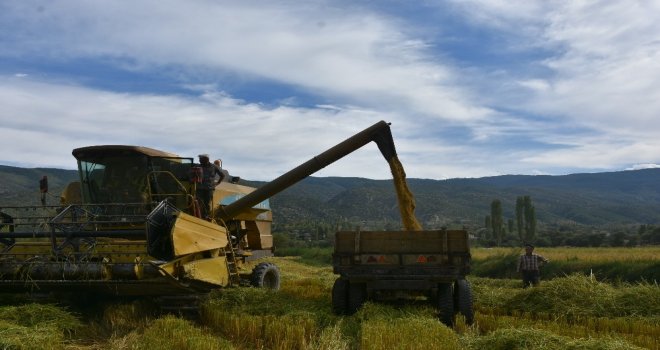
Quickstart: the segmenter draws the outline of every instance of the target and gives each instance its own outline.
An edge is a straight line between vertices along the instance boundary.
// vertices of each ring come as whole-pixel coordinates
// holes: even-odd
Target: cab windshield
[[[83,202],[100,204],[111,203],[136,203],[145,202],[149,199],[146,197],[147,175],[149,171],[148,160],[146,156],[140,155],[126,156],[107,155],[103,156],[97,156],[90,159],[79,160],[82,188]]]
[[[187,192],[188,178],[192,164],[192,158],[175,158],[151,157],[138,153],[128,154],[98,154],[78,161],[81,176],[83,203],[103,204],[118,203],[147,203],[158,202],[165,199],[170,199],[174,205],[185,205]]]

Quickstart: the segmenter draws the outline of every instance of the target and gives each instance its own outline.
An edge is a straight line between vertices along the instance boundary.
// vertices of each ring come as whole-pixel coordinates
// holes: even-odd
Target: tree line
[[[542,246],[573,246],[588,247],[656,245],[660,244],[660,229],[657,225],[647,224],[614,225],[597,227],[574,224],[560,223],[544,223],[541,234],[538,234],[538,227],[536,209],[530,196],[518,196],[516,200],[513,218],[504,218],[503,213],[502,202],[498,199],[493,199],[490,206],[490,214],[484,217],[484,228],[475,230],[477,244],[489,246],[509,246],[529,243]]]
[[[537,227],[536,211],[530,196],[520,196],[516,198],[515,219],[510,218],[505,222],[503,215],[502,202],[498,199],[494,199],[491,203],[491,207],[490,215],[486,215],[484,224],[486,229],[492,232],[492,236],[484,238],[490,238],[495,241],[498,246],[502,245],[507,232],[510,233],[516,232],[518,236],[519,241],[525,243],[532,243],[536,237]]]
[[[463,228],[468,230],[473,239],[473,244],[477,246],[519,246],[525,243],[531,243],[538,246],[573,246],[588,247],[656,245],[660,244],[660,226],[647,224],[624,224],[591,226],[579,224],[565,220],[554,222],[538,222],[536,208],[531,196],[517,196],[513,210],[506,210],[501,200],[493,199],[490,206],[490,213],[485,216],[483,224],[479,220],[463,221],[447,219],[439,220],[429,215],[419,218],[425,228],[430,230],[443,228],[458,229]],[[366,230],[383,231],[401,230],[400,222],[384,217],[379,220],[364,220],[357,216],[344,217],[339,216],[322,218],[312,217],[297,220],[277,221],[272,225],[277,247],[332,247],[334,243],[334,233],[343,230]],[[512,217],[505,217],[505,212],[513,213]]]

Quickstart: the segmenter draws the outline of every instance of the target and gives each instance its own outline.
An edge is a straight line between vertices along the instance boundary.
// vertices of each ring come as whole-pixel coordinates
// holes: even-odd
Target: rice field
[[[595,274],[600,280],[632,282],[649,281],[649,282],[660,281],[660,247],[656,246],[640,247],[587,248],[579,247],[538,247],[535,252],[550,259],[551,263],[542,270],[542,277],[546,279],[565,276],[577,273],[589,275]],[[473,260],[472,276],[506,279],[517,278],[516,267],[518,256],[522,253],[522,249],[506,247],[490,248],[477,247],[471,249]],[[332,247],[324,248],[314,247],[310,248],[286,248],[278,249],[278,253],[283,255],[300,256],[302,262],[314,265],[328,265],[332,263]]]
[[[548,279],[575,274],[594,275],[599,279],[614,282],[660,282],[660,247],[655,246],[629,248],[621,247],[606,248],[538,247],[534,252],[549,259],[550,263],[541,270],[542,278]],[[473,275],[484,277],[501,278],[517,278],[516,267],[518,257],[523,251],[519,248],[476,248],[471,251],[473,258]]]
[[[169,315],[159,316],[147,300],[114,302],[78,308],[45,302],[34,303],[15,296],[0,296],[0,349],[436,349],[660,349],[660,285],[650,282],[612,283],[599,279],[597,275],[574,274],[543,281],[539,288],[521,289],[519,280],[470,277],[475,299],[475,324],[469,327],[460,319],[454,329],[447,328],[437,320],[435,310],[424,300],[393,303],[367,303],[355,316],[337,317],[330,310],[330,290],[335,277],[330,266],[302,263],[298,257],[271,258],[279,266],[282,274],[282,289],[277,292],[248,288],[234,288],[212,294],[202,308],[200,320],[193,321]],[[539,249],[540,253],[554,261],[575,255],[578,260],[582,258],[579,251],[553,255]],[[474,254],[491,254],[477,249]],[[656,255],[649,255],[649,259],[657,260]],[[597,258],[587,254],[584,259]]]
[[[654,246],[644,246],[640,247],[609,247],[605,248],[593,247],[537,247],[534,252],[544,256],[552,261],[578,261],[595,263],[610,262],[660,262],[660,247]],[[515,248],[497,247],[495,248],[473,248],[471,252],[474,259],[483,260],[498,256],[512,254],[516,255],[522,253],[522,248]]]

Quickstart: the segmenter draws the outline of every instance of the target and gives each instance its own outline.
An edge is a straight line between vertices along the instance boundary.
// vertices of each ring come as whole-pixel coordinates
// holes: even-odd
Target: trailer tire
[[[454,291],[454,299],[456,311],[462,314],[465,318],[466,324],[471,325],[474,323],[473,298],[470,285],[468,281],[464,279],[460,279],[455,282]]]
[[[279,270],[276,265],[271,263],[263,262],[256,266],[253,270],[250,278],[250,282],[252,286],[260,288],[264,288],[272,290],[280,290],[280,275]]]
[[[363,283],[349,283],[348,294],[348,314],[351,315],[358,311],[365,301],[366,299],[366,285]]]
[[[455,320],[454,303],[453,287],[451,283],[440,283],[438,286],[437,300],[436,305],[438,313],[438,317],[440,321],[448,327],[453,328]]]
[[[349,285],[347,280],[342,278],[338,278],[335,282],[332,289],[332,308],[334,313],[338,315],[346,315],[348,312],[348,287]]]

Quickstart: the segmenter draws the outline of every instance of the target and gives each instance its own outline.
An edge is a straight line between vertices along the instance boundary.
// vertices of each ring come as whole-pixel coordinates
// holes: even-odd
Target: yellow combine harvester
[[[340,143],[274,180],[257,189],[230,181],[222,182],[215,188],[212,200],[212,215],[209,221],[198,217],[195,175],[200,170],[192,159],[144,147],[132,146],[94,146],[75,149],[72,154],[78,161],[79,181],[69,184],[62,192],[62,206],[14,207],[0,207],[0,292],[47,292],[51,291],[82,292],[117,295],[144,295],[167,296],[204,293],[214,289],[244,284],[275,289],[279,288],[279,271],[275,265],[263,262],[251,270],[244,268],[244,262],[273,255],[273,242],[271,232],[272,215],[268,199],[277,193],[374,140],[387,160],[396,155],[389,125],[381,121]]]

